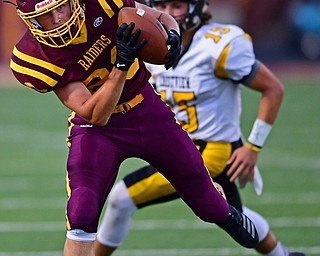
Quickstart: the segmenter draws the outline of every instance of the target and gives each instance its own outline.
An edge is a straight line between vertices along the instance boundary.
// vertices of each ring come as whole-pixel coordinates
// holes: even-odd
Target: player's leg
[[[232,205],[240,211],[243,209],[244,214],[250,218],[255,225],[259,236],[259,242],[255,248],[255,250],[261,254],[271,256],[286,256],[290,255],[288,249],[284,246],[282,244],[273,233],[270,228],[268,222],[259,214],[245,207],[243,207],[238,189],[235,183],[229,181],[229,178],[226,174],[228,168],[227,166],[223,172],[217,176],[215,174],[219,172],[214,171],[213,166],[212,157],[217,156],[224,156],[223,152],[229,152],[229,156],[226,156],[228,160],[230,156],[230,149],[228,149],[228,145],[222,144],[212,145],[211,146],[209,142],[206,147],[202,145],[203,151],[202,155],[207,166],[210,171],[210,174],[214,177],[214,181],[218,182],[223,188],[228,201]],[[229,144],[232,146],[232,151],[242,145],[242,141],[240,141]],[[225,158],[220,158],[221,162],[216,159],[215,161],[220,164],[220,169],[223,165]],[[299,254],[296,256],[302,256],[305,254]],[[215,152],[220,152],[219,154],[215,154]]]
[[[95,245],[96,256],[109,256],[122,242],[125,238],[128,232],[131,220],[131,217],[137,209],[153,204],[172,200],[178,198],[178,196],[171,184],[154,168],[150,166],[146,166],[126,176],[123,181],[121,181],[115,185],[109,196],[109,203],[99,228],[98,232],[97,241]],[[229,154],[227,157],[223,157],[221,150],[226,147],[232,147],[223,143],[217,143],[217,145],[211,145],[211,143],[204,152],[211,152],[211,159],[214,158],[216,163],[213,169],[210,173],[214,173],[213,176],[222,171],[226,164]],[[220,153],[215,156],[213,154],[218,152]],[[202,151],[202,146],[199,151]]]
[[[93,250],[93,246],[94,242],[93,241],[89,242],[80,242],[72,240],[67,238],[65,242],[64,249],[64,256],[70,256],[79,255],[79,256],[83,255],[90,256],[94,256]]]
[[[292,253],[289,252],[288,248],[285,247],[277,238],[270,228],[268,223],[266,219],[256,212],[244,206],[243,210],[246,215],[254,222],[256,227],[259,234],[260,239],[258,244],[255,248],[257,252],[264,255],[271,256],[288,256],[292,255],[301,256],[305,256],[305,254],[300,252]]]
[[[178,198],[177,194],[172,186],[156,169],[151,166],[145,166],[133,172],[126,176],[114,186],[109,195],[108,204],[97,234],[97,241],[95,244],[95,250],[96,256],[109,256],[117,247],[121,245],[128,233],[130,227],[132,215],[138,210],[149,205],[165,202]]]
[[[149,205],[170,201],[179,197],[172,185],[152,166],[146,166],[127,175],[119,182],[115,185],[109,195],[108,205],[99,227],[97,235],[97,241],[95,247],[96,256],[109,256],[117,247],[121,245],[128,233],[130,227],[132,215],[138,210]],[[200,152],[204,154],[205,165],[209,166],[210,175],[215,176],[219,174],[223,171],[230,156],[231,148],[231,143],[210,142],[198,141],[194,141]]]
[[[242,203],[238,189],[235,183],[229,181],[229,177],[225,175],[228,169],[226,164],[231,154],[234,150],[242,145],[241,140],[231,143],[217,143],[201,141],[197,141],[195,142],[202,154],[205,164],[210,172],[210,176],[214,177],[214,181],[218,182],[223,188],[227,198],[228,202],[240,211],[242,211]],[[256,227],[260,238],[259,243],[255,248],[257,252],[265,255],[274,256],[287,256],[289,252],[277,239],[270,229],[267,221],[262,216],[247,208],[245,208],[244,213],[252,220]]]
[[[228,168],[227,163],[233,151],[236,147],[241,141],[240,140],[233,143],[223,142],[210,142],[200,140],[196,140],[195,143],[199,149],[202,155],[205,164],[209,171],[210,175],[217,184],[220,184],[223,189],[224,193],[229,204],[234,207],[233,211],[235,211],[234,214],[238,215],[241,219],[242,207],[241,198],[235,183],[231,183],[229,177],[226,176],[226,172]],[[239,213],[235,212],[238,211]]]
[[[260,253],[266,255],[274,250],[276,254],[271,255],[283,256],[287,256],[288,250],[282,247],[280,242],[278,247],[276,238],[269,228],[268,222],[260,215],[253,211],[247,208],[242,206],[241,198],[237,187],[235,183],[230,181],[229,177],[226,174],[228,168],[225,164],[225,168],[219,175],[215,176],[213,180],[219,183],[223,188],[227,198],[228,202],[240,211],[244,210],[243,211],[252,221],[255,225],[259,235],[259,244],[254,248]],[[240,141],[229,144],[231,148],[228,148],[228,145],[221,144],[220,147],[221,149],[225,148],[225,150],[220,150],[218,151],[228,153],[227,159],[229,159],[231,154],[234,150],[242,145],[241,141]],[[206,165],[213,166],[209,163],[212,161],[210,156],[214,156],[214,147],[209,145],[208,147],[204,147],[203,156]],[[214,176],[214,173],[211,174]]]
[[[169,108],[163,105],[160,99],[144,97],[151,100],[150,104],[151,108],[146,119],[150,119],[149,127],[144,132],[145,137],[141,138],[142,142],[141,145],[146,147],[142,149],[143,159],[147,161],[163,174],[175,188],[180,196],[199,218],[207,222],[216,223],[220,225],[225,231],[239,243],[246,247],[250,247],[255,246],[258,237],[254,226],[246,216],[229,206],[228,204],[214,186],[202,159],[201,155],[188,135],[176,122]],[[171,115],[170,117],[162,118],[165,115]],[[243,225],[246,221],[249,225]],[[139,129],[143,130],[144,126]],[[160,112],[162,116],[158,116]],[[151,145],[150,140],[153,142]]]
[[[125,118],[127,123],[131,125],[127,127],[125,136],[127,139],[121,144],[126,148],[127,152],[132,152],[134,156],[145,160],[150,163],[163,173],[165,177],[169,180],[181,197],[194,212],[198,217],[205,221],[213,223],[219,223],[224,229],[229,234],[239,243],[247,247],[251,247],[255,245],[258,239],[256,231],[250,220],[235,209],[231,208],[215,187],[204,165],[201,155],[188,135],[177,123],[171,110],[168,106],[164,104],[159,95],[154,94],[154,90],[150,87],[143,88],[142,93],[145,99],[139,106],[133,109],[126,114],[115,119]],[[246,222],[250,224],[249,226],[243,224]],[[118,126],[114,126],[116,131]],[[118,135],[117,139],[121,139]]]
[[[107,256],[111,255],[114,250],[121,245],[128,233],[131,224],[131,220],[132,216],[137,209],[130,196],[127,189],[125,184],[122,180],[115,184],[108,197],[108,202],[105,213],[98,229],[97,235],[97,239],[94,246],[95,254],[97,256]]]
[[[67,185],[68,199],[66,211],[67,227],[67,236],[64,248],[64,256],[84,256],[93,255],[93,244],[96,238],[96,233],[99,219],[106,197],[111,189],[115,180],[119,166],[123,159],[119,157],[117,151],[112,151],[108,140],[103,140],[100,134],[95,134],[95,127],[90,128],[90,134],[86,133],[84,130],[89,128],[80,128],[74,125],[73,131],[77,130],[69,139],[69,153],[67,165]],[[107,151],[110,158],[104,157]],[[103,156],[98,152],[103,152]]]
[[[110,246],[102,243],[101,241],[97,239],[94,244],[94,256],[109,256],[118,248],[116,247]]]
[[[255,248],[257,252],[264,255],[273,256],[290,256],[289,251],[281,242],[277,240],[277,238],[271,230],[268,223],[261,215],[254,211],[244,206],[243,210],[246,215],[250,217],[250,219],[254,222],[256,227],[259,234],[260,239],[258,244]],[[305,255],[301,254],[301,256]]]

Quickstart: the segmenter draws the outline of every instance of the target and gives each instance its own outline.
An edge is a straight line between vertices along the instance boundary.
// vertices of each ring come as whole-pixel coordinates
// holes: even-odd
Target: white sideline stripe
[[[164,230],[201,230],[206,229],[219,228],[215,225],[209,224],[196,219],[192,220],[183,219],[169,220],[152,220],[134,220],[132,224],[131,230],[141,231]],[[9,232],[65,232],[65,225],[63,221],[57,221],[55,222],[20,222],[22,223],[14,222],[0,222],[0,233]],[[274,218],[268,219],[270,225],[274,228],[288,228],[311,227],[320,227],[320,217],[316,218],[293,218]]]
[[[67,197],[56,197],[52,198],[6,198],[0,199],[0,208],[2,211],[7,210],[38,209],[63,209],[65,206]],[[293,205],[291,204],[299,205],[320,204],[320,192],[309,192],[307,193],[288,194],[282,193],[280,197],[279,194],[271,193],[265,193],[261,196],[261,200],[255,200],[255,205]],[[169,205],[165,207],[170,207]]]
[[[165,256],[163,255],[170,256],[210,256],[214,255],[219,256],[238,255],[258,255],[252,250],[241,248],[199,248],[195,249],[162,249],[156,250],[152,249],[138,250],[120,250],[115,252],[114,256]],[[298,248],[289,248],[293,251],[302,251],[306,253],[310,256],[312,254],[319,255],[320,251],[320,247],[302,247]]]
[[[55,222],[20,222],[22,223],[16,222],[0,222],[0,233],[15,232],[49,232],[64,231],[66,230],[65,225],[63,221]]]
[[[203,222],[199,220],[175,219],[177,220],[135,220],[133,221],[131,230],[156,230],[154,229],[161,230],[177,230],[182,229],[180,230],[207,229],[218,228],[217,226],[212,224]],[[287,217],[289,218],[272,218],[268,219],[269,224],[274,228],[287,228],[308,227],[320,227],[320,217],[316,218],[293,218]]]
[[[63,209],[65,206],[67,197],[63,198],[58,197],[56,198],[40,198],[42,199],[36,198],[10,198],[0,199],[0,206],[1,210],[5,210],[32,209]]]
[[[37,187],[39,180],[34,178],[35,177],[27,177],[23,176],[25,177],[1,177],[0,186],[0,191],[7,191],[5,192],[12,191],[22,191],[31,190]],[[46,188],[52,188],[63,187],[65,183],[64,184],[63,175],[62,177],[58,177],[54,176],[55,177],[50,177],[50,182],[46,182]],[[46,180],[44,181],[47,181],[46,176],[42,178]]]
[[[210,256],[215,255],[219,256],[238,255],[256,255],[256,253],[252,250],[241,248],[205,248],[187,249],[183,249],[178,248],[174,249],[136,249],[124,250],[120,249],[113,254],[116,256],[165,256],[163,255],[170,256]],[[0,256],[62,256],[62,252],[58,251],[46,251],[42,252],[0,252]],[[320,247],[314,247],[305,247],[289,248],[293,251],[302,251],[310,255],[320,255]]]

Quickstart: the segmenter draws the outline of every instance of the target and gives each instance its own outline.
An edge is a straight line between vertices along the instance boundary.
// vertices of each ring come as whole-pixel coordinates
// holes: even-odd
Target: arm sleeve
[[[251,82],[256,75],[260,67],[261,63],[259,60],[255,60],[255,61],[252,67],[251,72],[247,75],[243,77],[244,78],[239,81],[235,81],[242,84],[246,86],[248,86],[252,83]]]
[[[234,38],[224,50],[222,53],[226,59],[225,69],[225,73],[228,77],[226,78],[239,83],[245,80],[245,79],[254,69],[256,61],[252,43],[250,37],[245,34],[244,35]],[[219,65],[219,62],[216,63]]]

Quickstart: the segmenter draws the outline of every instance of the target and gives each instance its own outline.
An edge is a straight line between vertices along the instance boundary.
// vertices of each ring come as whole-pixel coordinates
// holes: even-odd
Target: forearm
[[[252,81],[250,87],[255,90],[260,91],[262,95],[258,111],[258,114],[252,129],[248,138],[248,142],[252,144],[252,148],[257,152],[259,152],[268,136],[277,117],[281,104],[284,94],[284,88],[282,84],[273,74],[267,67],[262,64],[261,65],[257,74]],[[250,148],[251,146],[249,143],[248,145]]]
[[[90,123],[101,126],[106,125],[114,109],[120,98],[124,85],[126,78],[127,73],[119,70],[114,67],[105,83],[100,87],[98,91],[87,100],[83,106],[84,112],[86,112],[86,118]]]
[[[284,87],[282,84],[275,76],[265,65],[261,64],[260,68],[256,76],[253,80],[250,86],[253,89],[261,92],[262,96],[261,97],[257,118],[266,122],[266,123],[273,124],[275,121],[279,111],[284,95]]]
[[[278,114],[280,108],[282,97],[278,96],[274,96],[274,92],[269,95],[263,95],[261,99],[258,115],[256,119],[250,134],[247,141],[253,145],[258,146],[258,148],[251,147],[257,152],[262,148],[270,132]]]
[[[101,126],[105,125],[108,121],[116,105],[120,98],[124,85],[126,78],[127,73],[114,68],[110,73],[108,78],[100,88],[92,95],[86,87],[81,82],[77,82],[71,83],[64,87],[55,89],[55,93],[63,104],[70,109],[78,114],[85,119],[91,124]]]
[[[259,107],[257,118],[266,122],[266,123],[273,124],[275,121],[279,112],[283,96],[283,94],[279,92],[279,93],[272,91],[274,92],[270,92],[266,91],[262,96]]]

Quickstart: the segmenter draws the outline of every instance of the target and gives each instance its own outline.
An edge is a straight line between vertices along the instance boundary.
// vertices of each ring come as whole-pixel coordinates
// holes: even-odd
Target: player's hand
[[[121,24],[117,30],[116,33],[116,45],[117,53],[116,58],[115,67],[123,71],[128,71],[128,70],[134,61],[137,55],[138,50],[142,48],[147,42],[144,38],[140,43],[137,44],[137,41],[141,33],[141,29],[138,29],[132,34],[135,25],[132,21],[129,25],[125,23]]]
[[[181,49],[181,42],[180,37],[177,31],[173,30],[169,30],[165,28],[167,32],[168,36],[168,40],[167,40],[166,44],[170,46],[170,51],[166,56],[169,60],[165,65],[165,67],[167,70],[173,66],[177,61],[178,56],[179,57]]]
[[[258,158],[258,153],[249,148],[245,146],[243,146],[236,150],[235,150],[227,163],[229,165],[230,163],[230,167],[226,175],[230,177],[230,181],[233,182],[238,178],[239,183],[241,184],[246,181],[244,180],[250,180],[248,181],[253,182],[254,174],[254,168],[257,162]]]

